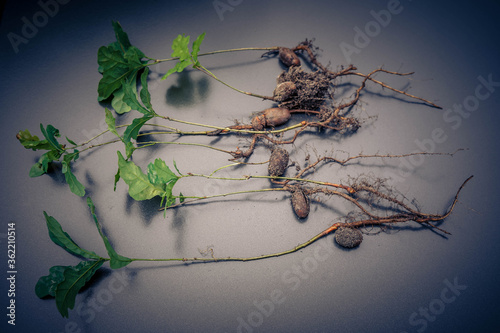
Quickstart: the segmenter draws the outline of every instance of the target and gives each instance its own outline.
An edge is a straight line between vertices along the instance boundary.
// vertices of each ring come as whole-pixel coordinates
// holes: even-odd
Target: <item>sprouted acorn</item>
[[[283,148],[275,147],[272,151],[269,162],[268,168],[268,172],[270,176],[274,177],[278,177],[284,174],[288,165],[289,159],[289,155],[287,151]]]
[[[295,66],[300,66],[301,62],[297,55],[290,49],[285,47],[281,47],[277,50],[279,50],[279,58],[284,65],[288,67]]]
[[[288,109],[284,108],[270,108],[265,110],[260,114],[254,117],[251,122],[253,130],[261,130],[265,127],[272,127],[284,124],[290,119],[291,115]]]
[[[296,215],[300,218],[306,218],[308,215],[310,211],[310,203],[309,199],[300,186],[293,186],[295,187],[291,187],[292,196],[291,197],[292,206]]]
[[[339,227],[335,232],[335,240],[337,244],[345,248],[351,249],[356,247],[360,245],[363,239],[362,233],[358,229],[347,227]]]

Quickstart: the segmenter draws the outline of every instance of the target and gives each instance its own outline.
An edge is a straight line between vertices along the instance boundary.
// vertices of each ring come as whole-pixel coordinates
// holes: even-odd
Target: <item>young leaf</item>
[[[74,308],[76,296],[80,289],[86,284],[105,261],[103,258],[99,260],[83,261],[76,266],[67,266],[63,273],[65,279],[57,285],[55,292],[56,306],[63,317],[68,317],[68,309],[72,309]]]
[[[140,168],[131,161],[126,161],[120,152],[118,150],[118,161],[120,177],[129,185],[129,195],[134,199],[139,201],[143,200],[147,200],[152,198],[156,196],[161,196],[164,191],[162,187],[151,184],[146,175],[142,172]]]
[[[133,261],[129,258],[117,254],[110,243],[108,238],[104,234],[101,226],[98,221],[97,217],[95,213],[95,207],[90,197],[87,197],[87,203],[91,211],[92,216],[101,237],[105,245],[107,251],[110,257],[110,268],[115,269],[121,268],[129,264],[129,263]]]
[[[123,138],[124,142],[128,142],[132,139],[136,140],[140,130],[144,124],[148,121],[153,118],[153,115],[144,115],[143,117],[134,119],[131,124],[126,129],[124,133]]]
[[[148,165],[148,178],[151,183],[157,185],[161,185],[166,184],[172,181],[176,181],[180,178],[174,174],[169,168],[163,160],[157,158],[154,162]]]
[[[173,57],[179,57],[179,60],[183,61],[181,60],[189,59],[190,55],[188,47],[190,36],[186,36],[183,34],[177,36],[172,43],[172,47],[173,53],[170,55]]]
[[[193,42],[191,55],[194,62],[193,67],[199,66],[200,64],[198,60],[198,54],[200,50],[201,43],[202,43],[206,34],[205,32],[200,35],[199,35],[197,39]]]
[[[39,298],[43,298],[49,296],[55,297],[55,293],[57,285],[61,283],[64,279],[64,270],[69,266],[54,266],[49,269],[49,275],[40,277],[35,287],[35,293]]]
[[[108,108],[105,108],[105,120],[108,126],[108,130],[115,135],[120,138],[121,138],[116,129],[116,122],[111,112]]]
[[[40,127],[41,131],[45,138],[53,148],[54,149],[61,152],[64,151],[64,150],[57,140],[56,137],[60,137],[59,130],[49,124],[46,129],[44,128],[42,124],[40,124]]]
[[[136,74],[138,69],[133,67],[131,69],[122,52],[109,47],[104,47],[104,46],[98,49],[98,64],[103,70],[103,76],[99,82],[98,87],[99,101],[103,101],[110,97],[113,93],[121,87],[124,79],[131,77],[131,81],[135,82]]]
[[[162,80],[166,79],[169,76],[175,72],[181,72],[187,67],[193,63],[190,52],[188,47],[190,36],[186,36],[182,35],[178,35],[178,37],[173,41],[172,45],[173,53],[170,55],[173,57],[178,57],[179,60],[174,67],[168,71],[162,78]]]
[[[90,259],[97,259],[102,258],[94,253],[81,248],[76,244],[66,232],[64,232],[61,226],[57,220],[51,216],[50,216],[44,211],[46,222],[50,237],[53,242],[61,247],[71,254],[83,257]]]

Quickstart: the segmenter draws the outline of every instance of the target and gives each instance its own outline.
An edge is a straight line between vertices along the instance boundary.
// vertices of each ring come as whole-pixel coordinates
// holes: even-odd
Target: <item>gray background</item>
[[[16,327],[7,326],[5,314],[1,314],[1,332],[235,332],[242,321],[250,324],[242,332],[493,332],[498,329],[499,293],[498,192],[499,86],[494,87],[466,118],[449,112],[450,119],[442,116],[454,106],[473,101],[482,77],[499,83],[498,1],[455,2],[401,1],[400,10],[363,45],[356,41],[356,27],[362,30],[376,22],[370,11],[387,10],[388,1],[232,1],[231,9],[219,15],[212,1],[169,2],[72,1],[62,5],[16,53],[7,37],[10,32],[20,35],[24,16],[30,21],[42,9],[36,1],[7,1],[1,23],[0,133],[2,141],[1,206],[0,307],[6,311],[6,223],[16,221],[17,233]],[[79,261],[49,241],[42,212],[53,215],[80,246],[106,254],[84,200],[70,193],[58,171],[30,180],[28,170],[41,154],[24,150],[14,137],[19,130],[29,129],[39,135],[39,123],[52,124],[71,139],[81,142],[105,129],[103,106],[97,102],[97,49],[115,40],[110,20],[119,20],[133,43],[150,57],[169,58],[171,41],[181,32],[194,36],[207,32],[201,51],[254,46],[293,46],[306,38],[316,38],[315,42],[322,50],[320,60],[334,67],[353,63],[365,74],[382,65],[388,70],[416,71],[410,79],[379,75],[378,79],[436,102],[445,109],[438,110],[415,103],[370,84],[355,112],[368,122],[351,137],[305,135],[289,148],[292,159],[304,166],[304,157],[329,154],[340,157],[361,153],[405,153],[422,150],[452,152],[459,148],[469,148],[453,157],[427,156],[408,172],[401,168],[401,160],[383,163],[371,160],[342,167],[331,165],[321,167],[311,178],[341,183],[361,174],[390,178],[387,183],[410,198],[416,198],[423,211],[441,213],[448,207],[459,185],[470,175],[476,176],[464,189],[454,213],[441,226],[453,234],[446,238],[412,224],[367,237],[355,251],[344,251],[334,244],[332,234],[296,254],[250,263],[170,264],[138,263],[118,271],[121,280],[106,267],[76,301],[77,310],[71,311],[69,319],[61,318],[53,300],[39,300],[34,293],[35,282],[54,265],[76,265]],[[276,192],[233,197],[169,211],[165,220],[156,210],[159,201],[136,202],[129,198],[123,181],[113,193],[113,177],[116,170],[116,150],[122,147],[117,145],[93,150],[75,163],[75,172],[95,202],[99,218],[117,251],[125,256],[151,258],[197,256],[211,246],[216,256],[250,256],[285,250],[314,236],[353,208],[336,198],[318,198],[307,221],[296,220],[287,197]],[[154,107],[159,113],[186,120],[218,125],[231,125],[234,119],[247,123],[252,112],[267,108],[272,104],[239,94],[196,72],[173,76],[166,81],[158,80],[172,65],[155,66],[149,78]],[[276,77],[283,69],[275,59],[261,60],[259,51],[204,57],[201,62],[224,80],[241,89],[271,95]],[[138,152],[133,159],[144,168],[158,156],[171,165],[174,158],[182,172],[208,173],[229,163],[226,155],[201,148],[168,145]],[[268,181],[229,182],[183,179],[175,187],[186,195],[203,195],[269,187]],[[235,137],[219,139],[183,137],[178,141],[207,143],[230,149],[247,144],[246,139]],[[227,169],[220,175],[231,176],[266,174],[266,165]],[[441,310],[437,301],[454,282],[466,288]],[[419,145],[440,127],[447,138],[433,147]],[[359,79],[351,78],[337,92],[338,98],[348,99]],[[261,146],[249,161],[267,161],[270,151]],[[359,52],[346,59],[341,44],[359,45]],[[429,318],[412,314],[433,305],[439,314]],[[131,120],[135,114],[118,118],[121,124]],[[280,303],[268,306],[278,294]]]

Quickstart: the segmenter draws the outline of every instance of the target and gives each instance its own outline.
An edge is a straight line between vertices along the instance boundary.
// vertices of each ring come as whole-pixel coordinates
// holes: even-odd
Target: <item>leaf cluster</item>
[[[76,148],[71,152],[63,145],[58,142],[60,135],[59,130],[49,124],[46,128],[40,123],[40,129],[45,139],[40,140],[38,136],[31,134],[28,129],[18,132],[19,133],[15,136],[26,149],[39,150],[47,150],[31,168],[29,174],[30,177],[38,177],[48,172],[49,163],[56,161],[61,161],[62,171],[69,186],[71,191],[78,196],[85,196],[85,188],[71,170],[71,162],[76,161],[79,157],[79,152]],[[76,146],[75,142],[66,137],[66,140],[71,144]]]
[[[78,293],[94,275],[104,262],[110,260],[110,268],[115,269],[121,268],[132,262],[132,259],[117,254],[110,243],[108,239],[104,234],[95,213],[95,207],[90,197],[88,197],[87,202],[96,226],[103,241],[110,258],[104,258],[91,251],[81,248],[62,228],[60,224],[56,219],[44,212],[44,214],[50,238],[53,242],[71,254],[89,260],[82,260],[77,266],[54,266],[49,269],[49,275],[41,277],[38,281],[35,287],[36,294],[39,298],[54,297],[56,301],[56,306],[63,317],[68,317],[68,310],[74,308],[76,297]]]
[[[132,161],[127,161],[119,151],[118,153],[119,177],[121,177],[129,187],[128,192],[131,197],[137,201],[148,200],[159,195],[162,199],[161,206],[164,202],[166,208],[176,203],[177,197],[183,203],[184,197],[181,192],[179,196],[174,196],[172,193],[173,188],[176,183],[183,175],[177,176],[166,164],[162,159],[158,158],[147,166],[147,175]]]

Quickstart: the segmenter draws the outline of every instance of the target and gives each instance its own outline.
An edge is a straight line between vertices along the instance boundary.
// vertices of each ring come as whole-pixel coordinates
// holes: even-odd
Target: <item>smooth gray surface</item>
[[[498,3],[491,1],[460,2],[402,1],[390,22],[373,33],[369,43],[356,40],[356,26],[363,30],[376,22],[370,11],[387,10],[389,1],[222,1],[233,8],[219,16],[212,1],[175,1],[106,2],[73,0],[62,6],[16,54],[7,36],[11,32],[21,34],[23,16],[29,20],[42,9],[36,1],[7,1],[0,29],[1,42],[0,123],[3,146],[1,203],[2,207],[0,283],[0,306],[6,313],[6,222],[17,222],[16,327],[8,326],[5,313],[1,313],[1,332],[236,332],[242,320],[255,325],[240,331],[271,332],[494,332],[500,326],[497,321],[499,292],[498,193],[499,62]],[[322,139],[310,134],[300,138],[294,147],[289,147],[292,158],[303,165],[306,154],[336,153],[405,153],[422,150],[452,152],[461,147],[470,149],[451,157],[426,157],[409,173],[398,160],[386,164],[369,161],[345,167],[330,165],[319,168],[313,179],[341,182],[361,174],[390,178],[387,182],[409,198],[416,198],[424,212],[444,212],[462,181],[472,174],[476,177],[467,185],[452,216],[440,225],[453,234],[446,239],[427,229],[413,228],[366,237],[359,249],[344,252],[334,244],[332,234],[296,254],[249,263],[173,264],[134,264],[115,273],[105,268],[96,281],[76,298],[76,309],[64,320],[57,311],[54,300],[39,300],[34,293],[35,282],[54,265],[74,265],[79,261],[49,241],[42,211],[56,217],[80,246],[105,254],[105,250],[89,214],[85,200],[72,195],[58,172],[30,180],[28,170],[41,154],[23,149],[14,137],[17,131],[27,129],[39,134],[39,123],[52,124],[71,139],[81,142],[105,129],[103,106],[97,102],[97,48],[114,41],[111,20],[119,20],[133,43],[150,57],[169,58],[171,42],[180,32],[195,36],[207,32],[202,51],[252,46],[292,46],[308,37],[322,49],[320,60],[334,67],[354,63],[363,74],[383,65],[385,69],[416,73],[410,80],[379,75],[384,82],[439,103],[445,110],[432,109],[371,85],[356,112],[364,118],[375,117],[351,137]],[[96,204],[98,216],[118,252],[129,257],[194,257],[212,245],[216,256],[250,256],[285,250],[314,236],[353,208],[338,199],[321,197],[322,203],[314,203],[307,221],[296,220],[287,197],[275,193],[239,196],[169,211],[165,220],[156,210],[159,201],[137,203],[128,197],[123,181],[113,193],[117,146],[107,146],[86,154],[75,164],[75,174],[82,180]],[[217,125],[231,124],[234,119],[247,122],[251,113],[268,107],[272,104],[239,94],[195,72],[174,76],[163,82],[158,79],[171,65],[153,67],[150,84],[155,110],[176,118]],[[269,95],[282,68],[275,59],[261,60],[259,51],[203,57],[203,64],[223,79],[241,89]],[[171,164],[174,158],[182,172],[208,173],[228,163],[226,155],[199,148],[171,146],[137,152],[134,160],[143,167],[158,156]],[[203,195],[270,186],[266,180],[238,183],[183,179],[175,188],[186,194]],[[241,137],[215,139],[184,137],[179,141],[209,143],[229,149],[248,143]],[[482,95],[476,110],[465,117],[447,110],[471,101],[478,92]],[[232,176],[266,174],[266,164],[220,172]],[[447,139],[433,147],[420,145],[440,127]],[[357,45],[359,52],[346,60],[341,44]],[[260,147],[250,161],[266,161],[270,151]],[[480,87],[479,76],[497,82],[488,91]],[[337,93],[347,100],[352,92],[347,85]],[[429,307],[439,314],[427,317],[417,312]],[[466,290],[445,291],[455,282]],[[133,114],[119,118],[121,123],[129,122]],[[280,301],[271,308],[269,299]],[[359,85],[359,79],[344,80]]]

